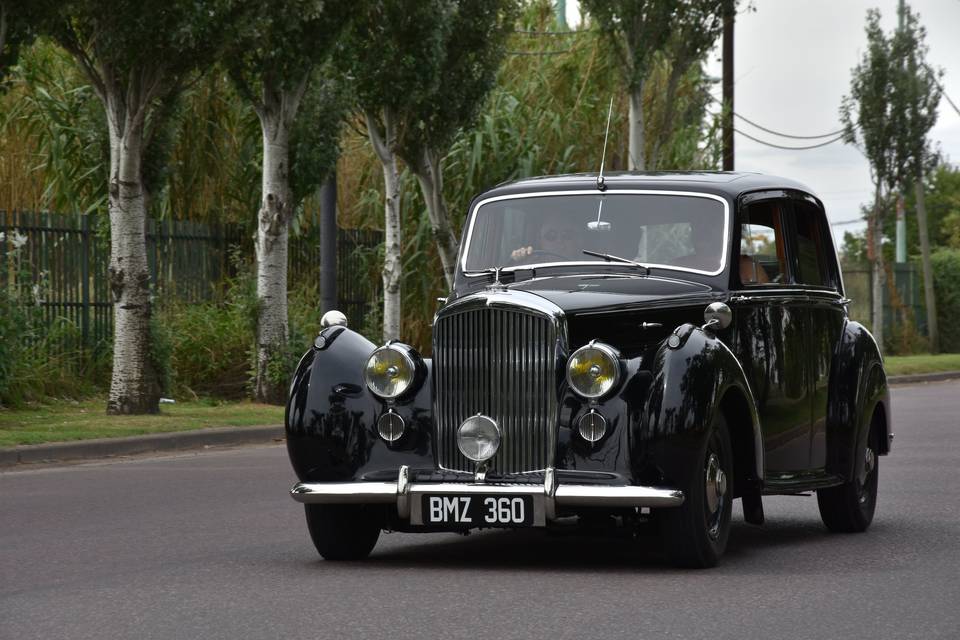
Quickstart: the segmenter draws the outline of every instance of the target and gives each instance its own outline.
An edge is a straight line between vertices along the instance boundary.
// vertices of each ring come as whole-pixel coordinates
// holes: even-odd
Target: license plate
[[[534,504],[533,497],[529,495],[486,495],[480,494],[458,495],[428,495],[421,497],[421,517],[423,525],[448,525],[474,527],[515,527],[534,526]]]

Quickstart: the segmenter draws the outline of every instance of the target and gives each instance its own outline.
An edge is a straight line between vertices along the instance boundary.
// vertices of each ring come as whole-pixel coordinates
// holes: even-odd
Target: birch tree
[[[443,173],[442,162],[456,134],[475,120],[485,98],[494,85],[498,68],[505,52],[505,40],[516,16],[516,0],[491,0],[484,2],[469,0],[446,0],[443,13],[448,20],[448,25],[437,25],[444,35],[442,46],[442,63],[432,69],[439,75],[432,91],[425,91],[409,113],[410,122],[405,124],[399,152],[403,160],[416,176],[422,193],[447,287],[452,289],[458,245],[458,241],[443,193]]]
[[[872,9],[867,12],[866,32],[867,49],[859,63],[852,71],[849,95],[843,97],[840,110],[844,141],[859,147],[869,161],[875,194],[872,211],[868,217],[867,246],[868,259],[872,262],[872,331],[880,348],[884,349],[883,294],[885,276],[882,246],[883,230],[882,217],[883,187],[891,187],[896,177],[898,128],[901,124],[897,116],[894,87],[896,64],[889,40],[881,30],[879,10]]]
[[[318,0],[294,0],[278,3],[267,0],[247,0],[245,18],[239,35],[233,39],[224,59],[238,92],[251,104],[259,119],[262,137],[261,205],[257,213],[256,268],[258,311],[256,339],[256,374],[254,396],[260,402],[282,403],[286,393],[288,323],[287,298],[288,229],[297,206],[311,186],[318,186],[335,161],[334,138],[342,117],[338,109],[319,114],[318,120],[300,127],[300,161],[307,166],[294,170],[293,139],[305,98],[312,98],[315,103],[334,105],[335,84],[320,71],[356,5]],[[325,148],[311,150],[304,137]],[[296,176],[302,178],[292,184],[291,179]]]
[[[401,281],[402,269],[401,204],[399,157],[401,138],[417,105],[423,103],[423,96],[432,94],[441,80],[438,70],[443,60],[443,46],[448,20],[444,0],[373,0],[358,10],[339,56],[353,79],[357,105],[372,147],[382,167],[384,180],[384,263],[382,273],[384,302],[383,313],[383,340],[399,339],[401,330]],[[459,78],[443,78],[444,82],[458,83]]]
[[[230,19],[231,0],[66,0],[53,4],[43,21],[43,28],[72,55],[89,80],[104,107],[109,135],[110,167],[108,186],[111,247],[108,283],[113,296],[114,324],[113,366],[107,413],[126,414],[157,412],[159,397],[158,373],[151,346],[151,288],[146,252],[146,192],[143,175],[145,153],[163,121],[164,105],[184,87],[198,69],[214,60]]]

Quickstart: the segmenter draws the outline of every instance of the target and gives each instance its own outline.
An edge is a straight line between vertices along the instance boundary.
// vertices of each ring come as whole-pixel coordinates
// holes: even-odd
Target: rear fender
[[[882,430],[879,454],[889,454],[890,398],[887,380],[880,353],[875,340],[863,325],[852,321],[847,321],[833,356],[828,397],[826,434],[827,442],[827,472],[848,480],[852,479],[859,461],[855,459],[854,452],[867,440],[872,417],[879,407]]]

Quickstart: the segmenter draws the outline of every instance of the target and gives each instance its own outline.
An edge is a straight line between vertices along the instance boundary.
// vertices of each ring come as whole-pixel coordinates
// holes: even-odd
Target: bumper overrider
[[[410,482],[410,469],[405,465],[400,467],[397,482],[374,482],[370,481],[348,482],[297,483],[290,492],[295,501],[307,504],[374,504],[395,505],[400,519],[409,519],[411,525],[425,525],[421,500],[423,496],[463,495],[502,496],[531,496],[534,505],[533,526],[545,526],[548,521],[556,520],[558,508],[598,507],[603,508],[659,508],[680,506],[684,500],[684,494],[681,490],[657,487],[630,485],[594,485],[558,483],[553,469],[546,469],[543,484],[480,482],[467,483],[429,482]]]

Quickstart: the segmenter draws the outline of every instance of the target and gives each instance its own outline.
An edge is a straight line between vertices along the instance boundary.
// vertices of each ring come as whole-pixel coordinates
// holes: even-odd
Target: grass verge
[[[929,373],[949,371],[960,371],[960,354],[956,353],[949,354],[924,354],[904,356],[892,356],[883,358],[887,375],[903,375]]]
[[[0,409],[0,448],[22,445],[192,430],[213,427],[278,425],[283,423],[283,407],[252,403],[247,401],[233,402],[200,401],[161,405],[161,413],[155,415],[111,416],[105,414],[106,398],[94,398],[81,401],[53,401],[20,409]]]

